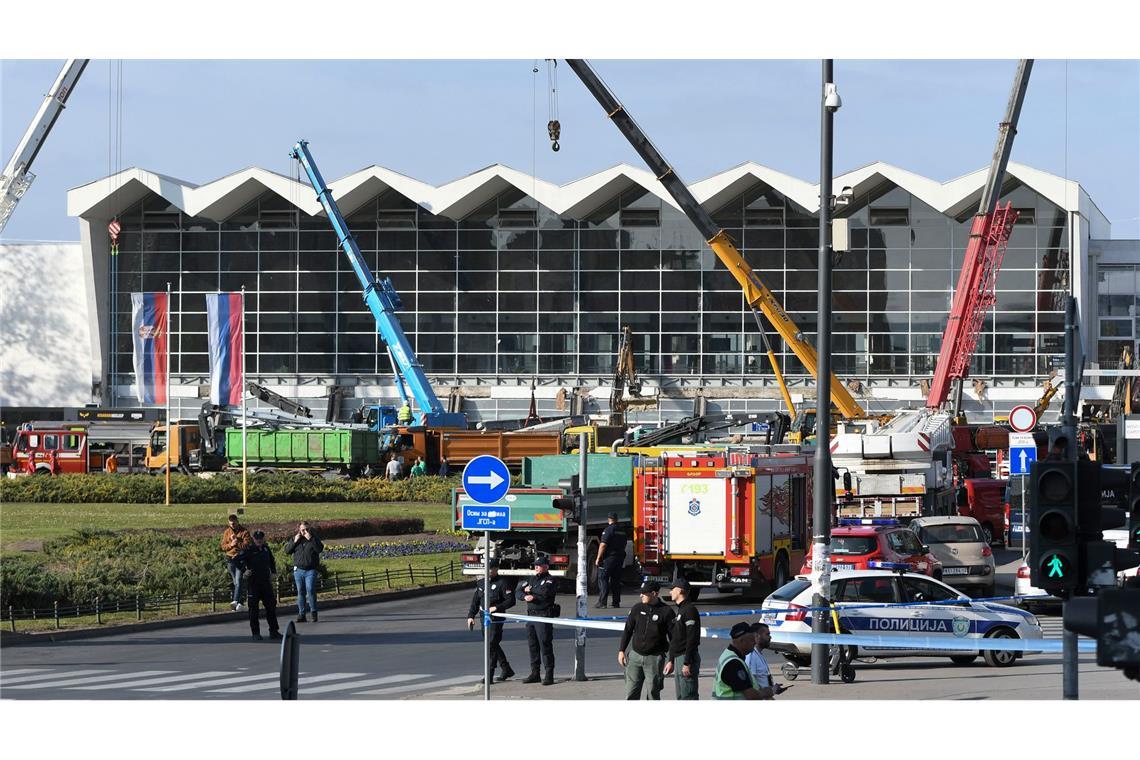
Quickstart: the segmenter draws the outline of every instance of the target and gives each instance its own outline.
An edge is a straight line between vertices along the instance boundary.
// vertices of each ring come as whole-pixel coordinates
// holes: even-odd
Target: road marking
[[[141,676],[157,676],[171,673],[176,671],[162,670],[164,671],[145,671],[141,672],[111,675],[92,676],[81,678],[69,678],[64,680],[43,682],[26,684],[9,687],[14,690],[21,689],[55,688],[76,686],[98,682],[104,682],[116,680],[120,681]]]
[[[155,678],[104,685],[73,687],[77,690],[100,690],[120,688],[129,688],[154,685],[222,676],[232,675],[232,671],[210,671],[208,672]],[[141,673],[136,673],[132,676],[141,676]]]
[[[359,692],[362,695],[384,695],[422,690],[427,691],[450,686],[475,683],[480,680],[480,676],[474,676],[468,675],[421,684],[412,684]]]
[[[358,678],[367,674],[364,673],[333,673],[331,674],[303,677],[298,679],[298,685],[303,686],[310,683],[316,683],[324,681],[340,680],[347,678]],[[279,688],[279,684],[273,683],[266,684],[250,684],[228,688],[210,690],[214,693],[240,693]]]
[[[31,668],[27,669],[23,669],[7,671],[0,673],[0,682],[11,677],[24,674],[41,673],[46,669],[43,668]]]
[[[86,675],[104,674],[110,672],[105,670],[75,670],[77,671],[48,673],[37,675],[21,676],[10,681],[0,685],[4,687],[8,687],[12,684],[19,683],[23,683],[40,680],[49,680],[54,678],[71,677]]]
[[[333,692],[386,684],[430,678],[432,674],[399,674],[389,676],[345,683],[322,686],[302,690],[299,696],[303,699],[313,694]]]
[[[173,685],[174,686],[161,686],[149,688],[136,689],[140,691],[167,692],[179,691],[209,686],[222,685],[274,678],[280,678],[279,672],[275,672],[261,675],[255,675],[249,674],[226,678],[215,679],[198,683]]]

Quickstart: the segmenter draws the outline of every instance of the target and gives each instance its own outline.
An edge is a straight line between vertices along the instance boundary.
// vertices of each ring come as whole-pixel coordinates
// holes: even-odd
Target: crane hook
[[[560,121],[556,119],[548,121],[548,131],[549,137],[552,142],[552,150],[557,153],[560,149],[559,141],[560,137]]]

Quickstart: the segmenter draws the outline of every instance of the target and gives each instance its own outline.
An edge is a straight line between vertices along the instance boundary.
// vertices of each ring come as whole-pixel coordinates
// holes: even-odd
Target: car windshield
[[[923,526],[920,530],[920,537],[925,544],[951,543],[979,543],[984,541],[978,526],[970,524],[942,524],[938,525]]]
[[[877,548],[877,538],[873,536],[857,536],[831,535],[831,555],[862,555],[874,552]]]
[[[812,585],[809,580],[797,578],[789,582],[773,592],[768,598],[772,600],[781,601],[791,601]]]

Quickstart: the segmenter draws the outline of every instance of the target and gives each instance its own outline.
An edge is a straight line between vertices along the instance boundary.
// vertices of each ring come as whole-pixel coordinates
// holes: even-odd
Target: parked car
[[[942,576],[942,565],[930,551],[929,547],[923,545],[914,532],[895,519],[869,518],[840,519],[840,524],[832,529],[830,551],[832,570],[869,569],[871,561],[905,564],[914,572],[937,578]],[[809,574],[811,570],[811,546],[809,545],[799,574]]]
[[[996,563],[985,533],[977,520],[970,517],[922,517],[911,521],[910,526],[920,540],[942,564],[942,580],[952,586],[977,596],[989,597],[994,595],[996,572]]]
[[[841,631],[859,634],[886,634],[894,636],[914,636],[917,643],[936,636],[978,640],[992,638],[1041,639],[1043,634],[1038,619],[1030,613],[1002,604],[972,601],[945,584],[921,575],[887,570],[833,572],[831,594],[837,608]],[[812,592],[810,579],[800,576],[774,592],[763,601],[761,620],[771,628],[774,641],[770,648],[783,654],[798,665],[810,663],[811,644],[783,640],[782,633],[806,633],[812,630],[811,612]],[[1012,666],[1021,655],[1018,651],[904,648],[892,642],[890,646],[874,647],[858,646],[855,657],[948,657],[956,664],[967,665],[981,655],[989,666],[1002,667]]]

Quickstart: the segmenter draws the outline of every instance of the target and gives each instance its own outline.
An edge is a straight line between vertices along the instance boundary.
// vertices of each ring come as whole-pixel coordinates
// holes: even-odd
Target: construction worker
[[[595,608],[607,608],[607,596],[612,593],[613,607],[620,608],[621,586],[621,575],[624,562],[627,538],[625,533],[617,524],[617,512],[609,512],[608,517],[608,524],[601,535],[595,563],[599,570],[598,576],[599,596]]]
[[[714,699],[742,699],[757,700],[763,698],[754,678],[746,666],[745,657],[755,648],[755,636],[751,624],[744,622],[738,622],[730,630],[731,643],[720,656],[716,671],[713,694]]]
[[[541,555],[536,558],[534,565],[535,575],[528,579],[522,589],[523,599],[528,604],[527,615],[538,617],[558,617],[558,606],[555,602],[556,586],[548,571],[549,561],[546,557]],[[552,685],[554,668],[553,629],[552,624],[528,622],[526,626],[531,667],[530,674],[522,683],[536,683],[540,681],[540,669],[545,659],[545,673],[541,678],[542,685]]]
[[[498,571],[499,562],[497,558],[490,558],[489,563],[490,592],[484,604],[483,578],[477,579],[476,588],[468,612],[467,625],[469,630],[474,628],[476,617],[484,607],[488,613],[504,612],[515,604],[514,590],[510,583],[499,578]],[[515,675],[501,646],[501,642],[503,634],[504,620],[500,618],[491,618],[491,627],[489,633],[489,670],[486,675],[493,679],[496,666],[501,666],[502,670],[499,680],[504,681]]]
[[[403,425],[410,425],[412,422],[412,412],[409,404],[406,400],[398,410],[397,414],[398,424]]]
[[[104,472],[111,474],[118,472],[118,462],[117,455],[113,452],[106,457],[104,464]]]

